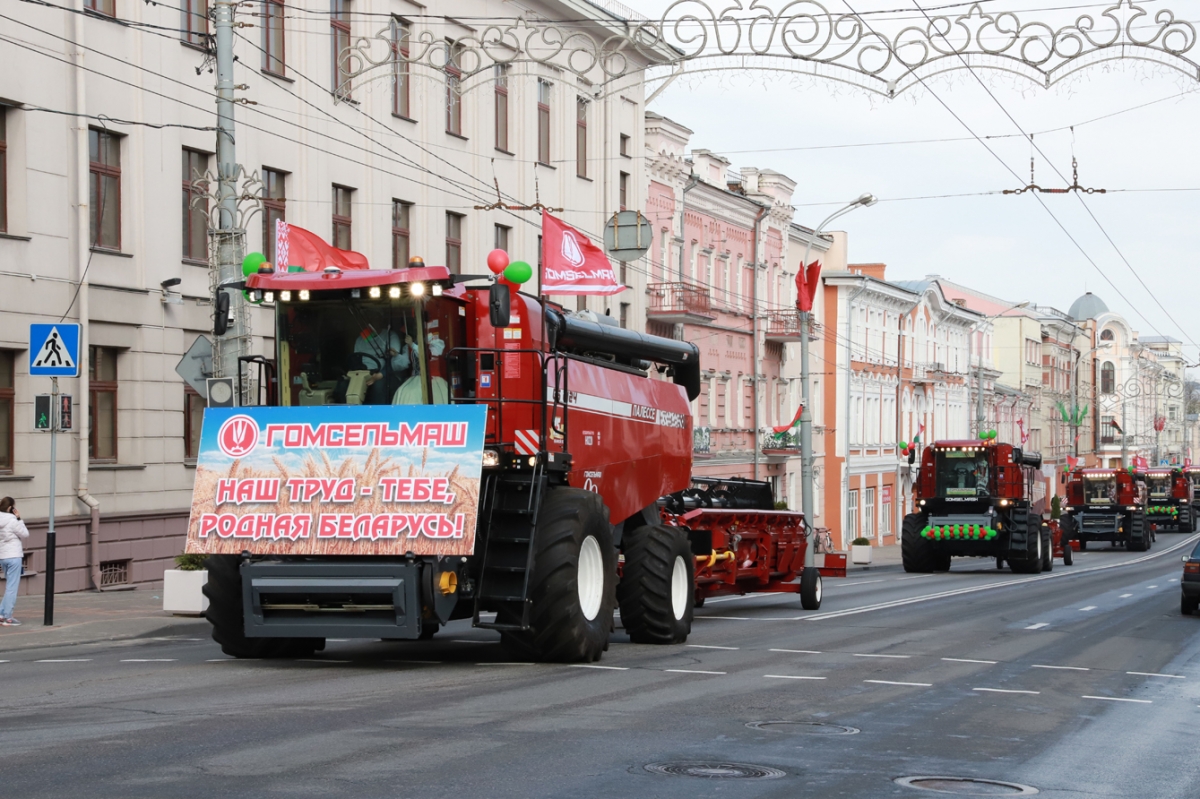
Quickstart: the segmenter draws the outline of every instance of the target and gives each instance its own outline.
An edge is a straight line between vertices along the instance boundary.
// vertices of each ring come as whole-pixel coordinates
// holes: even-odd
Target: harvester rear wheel
[[[582,489],[552,486],[544,495],[534,536],[534,564],[530,582],[530,627],[528,631],[502,633],[502,645],[515,656],[531,660],[561,662],[585,662],[598,660],[606,647],[613,624],[614,586],[616,579],[616,555],[607,509],[599,495]]]
[[[816,610],[820,608],[823,596],[823,587],[821,574],[817,567],[807,567],[801,573],[800,591],[802,608],[806,610]]]
[[[305,657],[324,647],[324,639],[306,638],[247,638],[244,628],[242,582],[239,565],[240,555],[209,555],[206,559],[207,581],[201,590],[210,602],[203,615],[213,626],[212,637],[221,647],[224,654],[237,658],[264,659]]]
[[[623,625],[633,642],[647,644],[677,644],[685,641],[690,632],[695,602],[694,571],[695,559],[688,539],[681,530],[661,525],[649,525],[635,528],[624,540],[624,569],[616,590]]]
[[[1020,574],[1037,574],[1041,572],[1043,567],[1043,540],[1040,527],[1031,525],[1027,508],[1019,506],[1013,510],[1010,519],[1010,534],[1014,534],[1021,530],[1025,531],[1026,548],[1024,552],[1018,552],[1015,557],[1011,556],[1007,557],[1012,572]]]
[[[912,573],[928,573],[934,570],[934,554],[932,544],[921,536],[921,532],[924,528],[926,521],[923,514],[910,514],[905,516],[902,527],[901,540],[901,552],[904,571]]]

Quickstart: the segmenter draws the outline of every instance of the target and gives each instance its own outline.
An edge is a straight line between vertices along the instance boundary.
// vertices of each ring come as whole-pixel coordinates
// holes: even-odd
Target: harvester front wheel
[[[676,644],[685,642],[690,632],[695,602],[694,571],[695,559],[688,539],[682,531],[662,525],[648,525],[634,529],[625,540],[623,574],[617,586],[617,596],[623,625],[633,642],[647,644]]]
[[[598,660],[606,648],[613,624],[614,590],[616,579],[616,556],[608,510],[598,494],[578,488],[554,487],[547,490],[543,499],[534,536],[534,564],[530,582],[530,630],[502,633],[502,645],[517,657],[551,662],[588,662]]]
[[[928,573],[934,571],[934,554],[931,542],[922,537],[921,533],[925,526],[925,518],[923,514],[910,514],[905,516],[902,527],[901,538],[901,550],[903,567],[905,572],[916,573]]]
[[[1043,540],[1040,527],[1032,525],[1029,519],[1028,510],[1023,507],[1018,507],[1012,511],[1010,519],[1010,535],[1022,530],[1025,532],[1025,551],[1015,557],[1011,556],[1007,558],[1012,572],[1020,574],[1037,574],[1041,572],[1043,567]]]
[[[311,638],[248,638],[244,631],[242,583],[239,564],[240,557],[236,555],[210,555],[206,558],[207,580],[202,590],[210,603],[203,616],[213,625],[212,637],[221,647],[223,653],[232,657],[252,659],[295,658],[309,656],[316,650],[324,648],[324,640]]]

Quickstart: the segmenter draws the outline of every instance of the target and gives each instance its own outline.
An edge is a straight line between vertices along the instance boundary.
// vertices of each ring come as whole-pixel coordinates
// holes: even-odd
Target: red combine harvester
[[[1135,479],[1144,484],[1146,488],[1145,520],[1156,531],[1192,532],[1195,525],[1193,504],[1194,492],[1192,482],[1180,467],[1143,469],[1135,472]]]
[[[1122,469],[1092,468],[1077,468],[1064,474],[1065,498],[1060,523],[1068,540],[1078,541],[1080,550],[1086,550],[1089,543],[1104,541],[1122,545],[1134,551],[1149,550],[1153,538],[1152,531],[1147,524],[1143,508],[1145,503],[1145,486],[1136,480],[1130,471]]]
[[[245,289],[252,300],[276,303],[275,358],[245,357],[237,380],[257,373],[263,414],[342,417],[355,405],[389,405],[380,412],[401,425],[417,404],[486,417],[473,549],[463,556],[290,554],[249,541],[241,554],[209,554],[206,614],[225,653],[238,657],[295,657],[323,647],[325,638],[427,639],[450,620],[470,618],[477,627],[498,630],[503,645],[519,658],[554,661],[593,661],[607,648],[616,606],[632,641],[670,645],[687,639],[696,602],[720,592],[793,591],[801,593],[804,608],[816,608],[822,595],[819,569],[805,569],[806,528],[802,514],[776,510],[768,484],[731,480],[708,486],[692,483],[692,421],[689,403],[700,391],[699,353],[696,344],[625,330],[592,313],[571,313],[483,276],[453,275],[444,267],[422,265],[403,269],[281,273],[266,267],[229,290]],[[212,539],[198,540],[190,527],[188,551],[214,552]],[[223,334],[222,296],[217,295],[217,336]]]
[[[949,570],[953,556],[994,557],[998,566],[1007,561],[1013,572],[1035,574],[1053,567],[1050,529],[1030,511],[1033,484],[1041,464],[1041,456],[1004,443],[985,440],[936,441],[924,450],[918,479],[914,489],[917,511],[904,517],[901,545],[905,572],[943,572]]]

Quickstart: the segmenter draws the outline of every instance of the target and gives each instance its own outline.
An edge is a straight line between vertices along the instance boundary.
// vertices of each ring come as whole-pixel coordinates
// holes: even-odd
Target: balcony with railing
[[[671,283],[652,283],[647,286],[648,302],[647,317],[653,320],[668,323],[708,322],[717,318],[712,306],[709,288],[682,282]]]
[[[784,343],[801,341],[801,327],[798,312],[794,309],[777,309],[767,311],[764,317],[764,333],[767,341]]]
[[[780,435],[768,430],[760,433],[760,444],[761,450],[765,456],[784,458],[797,456],[801,455],[800,436],[799,430],[793,429]]]

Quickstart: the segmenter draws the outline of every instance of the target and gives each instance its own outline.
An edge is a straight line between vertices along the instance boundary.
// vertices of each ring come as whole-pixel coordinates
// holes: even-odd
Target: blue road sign
[[[79,355],[80,325],[71,323],[57,323],[53,324],[30,324],[29,375],[36,376],[78,377],[79,372]]]

